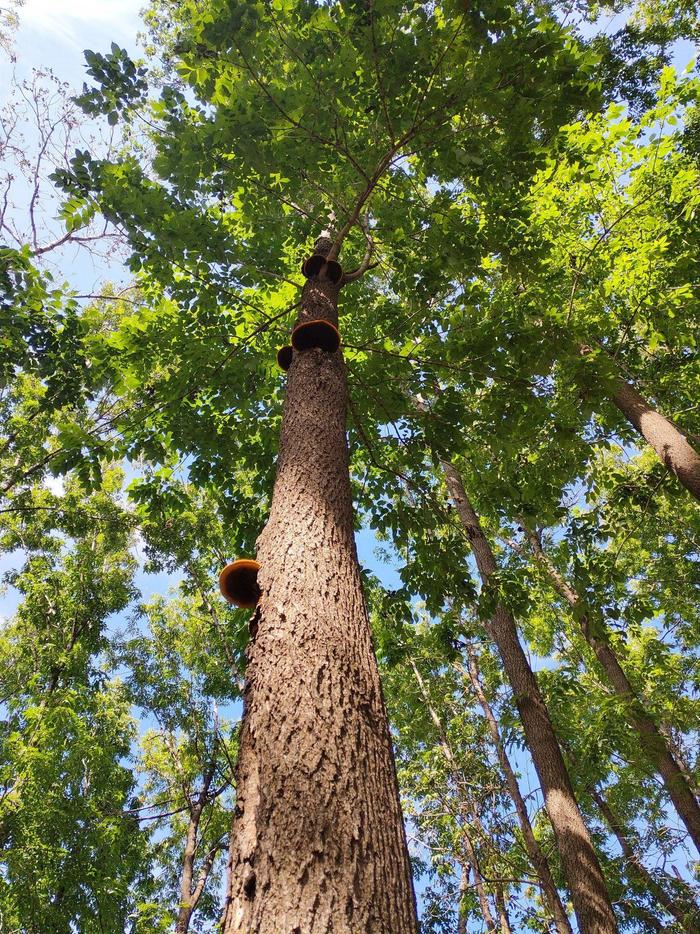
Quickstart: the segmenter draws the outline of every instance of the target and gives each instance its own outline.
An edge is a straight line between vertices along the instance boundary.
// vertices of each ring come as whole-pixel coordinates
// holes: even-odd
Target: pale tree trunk
[[[649,761],[662,778],[667,792],[696,847],[700,852],[700,808],[683,772],[676,761],[663,735],[652,718],[648,714],[634,690],[604,634],[596,635],[588,612],[579,595],[564,578],[543,549],[538,535],[528,530],[527,534],[535,559],[545,571],[554,588],[566,601],[572,609],[574,617],[579,623],[583,634],[598,660],[615,692],[623,701],[628,721],[639,736],[641,746]]]
[[[491,912],[486,889],[483,878],[480,870],[478,858],[468,830],[463,828],[462,839],[466,855],[472,867],[475,887],[483,920],[486,927],[486,931],[490,934],[496,930],[496,926],[494,918]]]
[[[661,461],[666,467],[695,498],[700,500],[700,455],[689,442],[684,434],[667,418],[657,411],[648,400],[644,398],[633,384],[617,377],[609,398],[629,422],[654,450]],[[592,351],[589,345],[581,344],[578,349],[582,357],[587,355]]]
[[[700,456],[684,435],[672,422],[657,411],[636,389],[633,385],[620,379],[611,399],[620,411],[654,449],[665,466],[696,499],[700,500]]]
[[[666,741],[668,746],[686,780],[688,786],[696,797],[700,797],[700,788],[688,760],[686,751],[683,747],[682,741],[674,734],[674,728],[668,723],[662,722],[658,725]]]
[[[571,783],[549,715],[535,678],[519,640],[514,618],[505,605],[499,602],[486,629],[498,648],[522,722],[527,743],[543,790],[545,805],[555,836],[581,934],[611,934],[618,929],[603,876],[589,833],[577,804]],[[471,545],[483,585],[488,588],[497,570],[495,557],[467,495],[459,473],[448,461],[442,463],[448,489]]]
[[[488,932],[496,931],[496,923],[491,912],[487,894],[480,869],[479,860],[472,841],[468,823],[475,827],[479,822],[473,802],[459,791],[462,776],[460,768],[447,737],[441,720],[433,706],[426,685],[414,660],[409,657],[409,661],[424,702],[438,734],[440,745],[455,786],[455,793],[458,797],[458,809],[465,822],[462,828],[462,840],[468,861],[472,868],[475,886],[482,916]]]
[[[215,799],[228,785],[212,791],[211,787],[216,767],[216,740],[211,755],[211,761],[203,773],[202,789],[193,798],[185,786],[186,801],[189,807],[189,817],[180,878],[180,896],[175,927],[175,934],[187,934],[194,913],[204,890],[218,853],[226,846],[220,840],[209,850],[202,861],[196,882],[194,877],[195,861],[200,842],[199,830],[204,809],[207,804]],[[172,760],[177,764],[177,753],[173,742],[171,749]]]
[[[416,934],[417,924],[409,861],[387,718],[363,595],[355,544],[346,437],[347,378],[341,353],[311,349],[294,353],[288,373],[277,473],[268,523],[258,540],[260,602],[251,624],[237,779],[237,803],[231,838],[228,897],[222,920],[222,934],[370,934]],[[322,318],[337,326],[338,288],[321,271],[304,284],[299,322]],[[317,252],[328,254],[330,240],[317,243]]]
[[[497,885],[495,898],[499,917],[500,934],[512,934],[512,930],[508,913],[502,885]]]
[[[479,676],[476,656],[474,651],[470,646],[468,671],[459,666],[460,673],[469,679],[486,719],[499,762],[504,775],[509,793],[514,805],[528,856],[539,878],[543,896],[551,914],[557,934],[572,934],[572,929],[552,876],[546,856],[540,848],[534,834],[525,803],[516,777],[501,738],[497,721],[483,689]]]
[[[600,812],[617,840],[627,864],[628,869],[666,911],[675,918],[683,930],[691,934],[697,932],[700,919],[700,913],[697,906],[690,897],[685,905],[681,905],[667,893],[665,889],[645,867],[640,856],[630,841],[629,835],[605,798],[596,788],[590,786],[588,789]],[[666,929],[659,925],[659,930]]]
[[[457,934],[468,934],[468,920],[466,912],[464,909],[464,900],[469,887],[470,866],[464,862],[461,862],[461,869],[459,890],[458,919]]]

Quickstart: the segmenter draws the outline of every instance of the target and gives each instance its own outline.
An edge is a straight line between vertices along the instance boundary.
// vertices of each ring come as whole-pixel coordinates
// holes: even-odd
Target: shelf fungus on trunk
[[[288,371],[292,361],[293,351],[293,347],[289,345],[285,345],[278,350],[277,355],[277,364],[284,372]]]
[[[317,348],[333,354],[340,346],[340,335],[337,328],[330,322],[324,319],[315,319],[298,324],[293,331],[291,340],[294,350],[302,351]]]
[[[224,567],[219,577],[219,584],[221,593],[228,602],[240,608],[253,608],[257,606],[261,593],[258,583],[257,577],[260,566],[258,562],[252,559],[237,559]]]
[[[325,256],[320,254],[314,254],[307,258],[302,265],[302,273],[307,278],[324,278],[334,284],[339,284],[343,276],[343,270],[341,264],[336,260],[327,260]]]

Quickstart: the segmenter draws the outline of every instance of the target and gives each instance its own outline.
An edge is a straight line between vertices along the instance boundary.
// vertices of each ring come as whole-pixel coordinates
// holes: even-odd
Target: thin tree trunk
[[[474,885],[476,889],[482,916],[488,934],[496,931],[496,924],[493,916],[491,912],[487,894],[483,878],[480,871],[478,859],[475,849],[468,830],[463,829],[462,839],[466,855],[473,869]]]
[[[362,590],[355,544],[346,436],[347,379],[341,353],[311,349],[294,353],[288,373],[277,473],[268,523],[258,540],[260,602],[252,620],[237,773],[237,803],[231,838],[228,896],[222,921],[222,934],[357,934],[416,934],[417,924],[409,861],[387,718]],[[338,288],[320,273],[304,284],[299,321],[324,319],[337,326]],[[316,251],[328,255],[330,240],[318,242]]]
[[[469,670],[467,672],[459,665],[460,672],[469,679],[485,716],[500,765],[505,777],[507,787],[515,808],[528,856],[539,878],[544,898],[554,921],[555,928],[558,934],[572,934],[572,929],[552,876],[546,856],[541,850],[535,837],[524,800],[520,791],[519,785],[501,738],[498,723],[481,685],[474,649],[469,648]]]
[[[477,824],[478,818],[473,803],[457,791],[459,808],[465,820],[465,825],[462,829],[462,838],[466,854],[474,875],[474,883],[479,901],[482,916],[488,932],[496,931],[496,924],[490,909],[488,898],[481,873],[477,854],[472,842],[470,832],[467,826],[467,820],[472,824]],[[409,661],[424,702],[438,734],[440,745],[456,789],[458,789],[462,777],[460,768],[448,740],[442,723],[432,704],[426,685],[414,660],[409,655]]]
[[[683,747],[682,742],[675,736],[673,727],[667,723],[663,722],[658,725],[669,748],[686,780],[689,787],[696,798],[700,797],[700,788],[688,760],[686,751]]]
[[[196,805],[191,810],[186,839],[180,882],[180,899],[175,929],[175,934],[186,934],[194,908],[191,902],[191,889],[195,856],[197,843],[197,832],[202,809]]]
[[[457,934],[468,934],[467,922],[468,922],[467,914],[464,908],[464,900],[469,887],[470,866],[462,861],[461,868],[459,891],[458,914],[458,921]]]
[[[185,789],[190,812],[184,850],[180,881],[180,898],[174,934],[187,934],[193,914],[199,902],[217,855],[223,845],[219,842],[208,852],[202,863],[196,883],[194,881],[195,858],[199,844],[199,829],[203,811],[207,803],[215,798],[219,792],[210,793],[211,786],[216,768],[216,740],[211,753],[211,761],[203,773],[202,787],[194,802]],[[173,761],[177,763],[174,747],[171,751]]]
[[[668,894],[664,888],[645,867],[639,855],[630,842],[629,835],[605,798],[596,788],[589,786],[589,791],[602,815],[617,840],[630,871],[666,911],[674,917],[688,934],[698,930],[697,926],[699,918],[697,906],[690,900],[686,907],[681,906]]]
[[[499,921],[501,934],[512,934],[512,930],[506,904],[502,885],[497,885],[495,899],[499,917]]]
[[[620,664],[614,651],[606,640],[603,632],[600,637],[595,633],[589,614],[579,595],[564,578],[543,549],[538,535],[528,530],[527,535],[536,560],[545,571],[556,591],[567,601],[579,623],[584,636],[594,652],[616,694],[625,702],[624,707],[628,720],[639,736],[642,748],[651,763],[663,780],[665,788],[696,847],[700,852],[700,807],[682,771],[671,752],[663,735],[640,701]]]
[[[685,436],[671,421],[662,415],[629,383],[620,379],[614,392],[611,397],[612,401],[627,419],[654,449],[661,460],[695,498],[700,500],[700,454],[694,449]]]
[[[611,934],[618,929],[601,869],[589,834],[577,804],[566,767],[550,719],[535,678],[519,640],[515,620],[506,606],[499,601],[487,629],[499,651],[519,711],[528,745],[543,791],[546,809],[556,838],[564,872],[569,886],[576,916],[582,934]],[[459,472],[448,462],[442,461],[446,482],[460,519],[469,538],[483,585],[488,588],[497,569],[496,560],[465,490]]]

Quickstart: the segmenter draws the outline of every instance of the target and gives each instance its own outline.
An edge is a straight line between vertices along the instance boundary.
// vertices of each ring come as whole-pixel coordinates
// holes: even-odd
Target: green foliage
[[[536,669],[625,930],[649,931],[644,913],[667,917],[621,856],[590,792],[603,788],[640,853],[684,863],[685,839],[629,725],[625,701],[613,694],[570,606],[530,554],[526,532],[537,530],[553,565],[581,597],[593,635],[612,646],[642,705],[690,768],[697,723],[698,509],[609,401],[618,378],[630,380],[693,440],[698,440],[698,80],[665,67],[670,42],[698,28],[688,4],[642,5],[613,38],[561,25],[557,5],[422,3],[158,1],[147,14],[152,61],[135,64],[121,47],[86,55],[93,84],[78,98],[86,112],[132,131],[118,157],[105,159],[83,148],[54,179],[66,196],[61,215],[69,232],[100,214],[125,233],[134,288],[82,306],[45,271],[29,249],[0,249],[0,478],[4,495],[0,543],[23,567],[8,576],[22,603],[0,632],[2,704],[0,821],[2,926],[23,931],[169,930],[176,920],[187,838],[197,811],[195,875],[210,866],[192,924],[203,931],[215,921],[233,795],[232,774],[248,626],[245,614],[222,605],[215,580],[226,559],[253,552],[271,496],[285,383],[273,360],[296,315],[304,259],[322,228],[333,228],[346,270],[359,264],[371,239],[373,266],[342,292],[340,323],[349,380],[351,470],[358,522],[374,530],[401,580],[392,592],[365,574],[417,874],[425,874],[424,927],[435,934],[483,919],[475,888],[459,891],[469,831],[492,905],[498,878],[518,930],[543,930],[546,913],[483,716],[463,671],[470,647],[478,651],[483,684],[523,785],[531,772],[515,705],[484,628],[498,601],[512,609]],[[441,460],[456,465],[493,546],[498,568],[486,588],[475,576],[468,539],[445,489]],[[180,575],[177,592],[141,603],[134,585],[136,529],[142,570]],[[564,888],[552,837],[534,789],[527,808],[558,885]],[[660,885],[683,901],[689,886],[654,869]],[[594,22],[603,7],[578,4]]]

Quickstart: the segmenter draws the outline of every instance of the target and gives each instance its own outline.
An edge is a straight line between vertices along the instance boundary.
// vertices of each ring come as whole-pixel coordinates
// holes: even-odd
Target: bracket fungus
[[[325,256],[318,254],[314,254],[307,258],[302,265],[302,273],[307,278],[311,278],[318,275],[320,271],[326,262]]]
[[[335,260],[327,260],[323,271],[323,275],[334,284],[339,284],[343,276],[343,272],[341,264]]]
[[[261,593],[257,580],[257,576],[260,566],[258,562],[252,559],[237,559],[224,567],[219,576],[219,585],[221,593],[228,602],[242,608],[254,608],[260,599]]]
[[[317,348],[331,353],[336,351],[340,344],[340,336],[336,327],[330,322],[323,319],[317,319],[300,323],[293,331],[291,340],[294,350],[301,351]]]
[[[285,373],[289,368],[292,361],[293,347],[289,345],[285,345],[277,351],[277,364]]]
[[[343,272],[341,264],[335,260],[327,260],[326,257],[320,254],[314,254],[307,258],[302,265],[302,273],[307,278],[324,278],[335,284],[339,284],[343,277]]]

